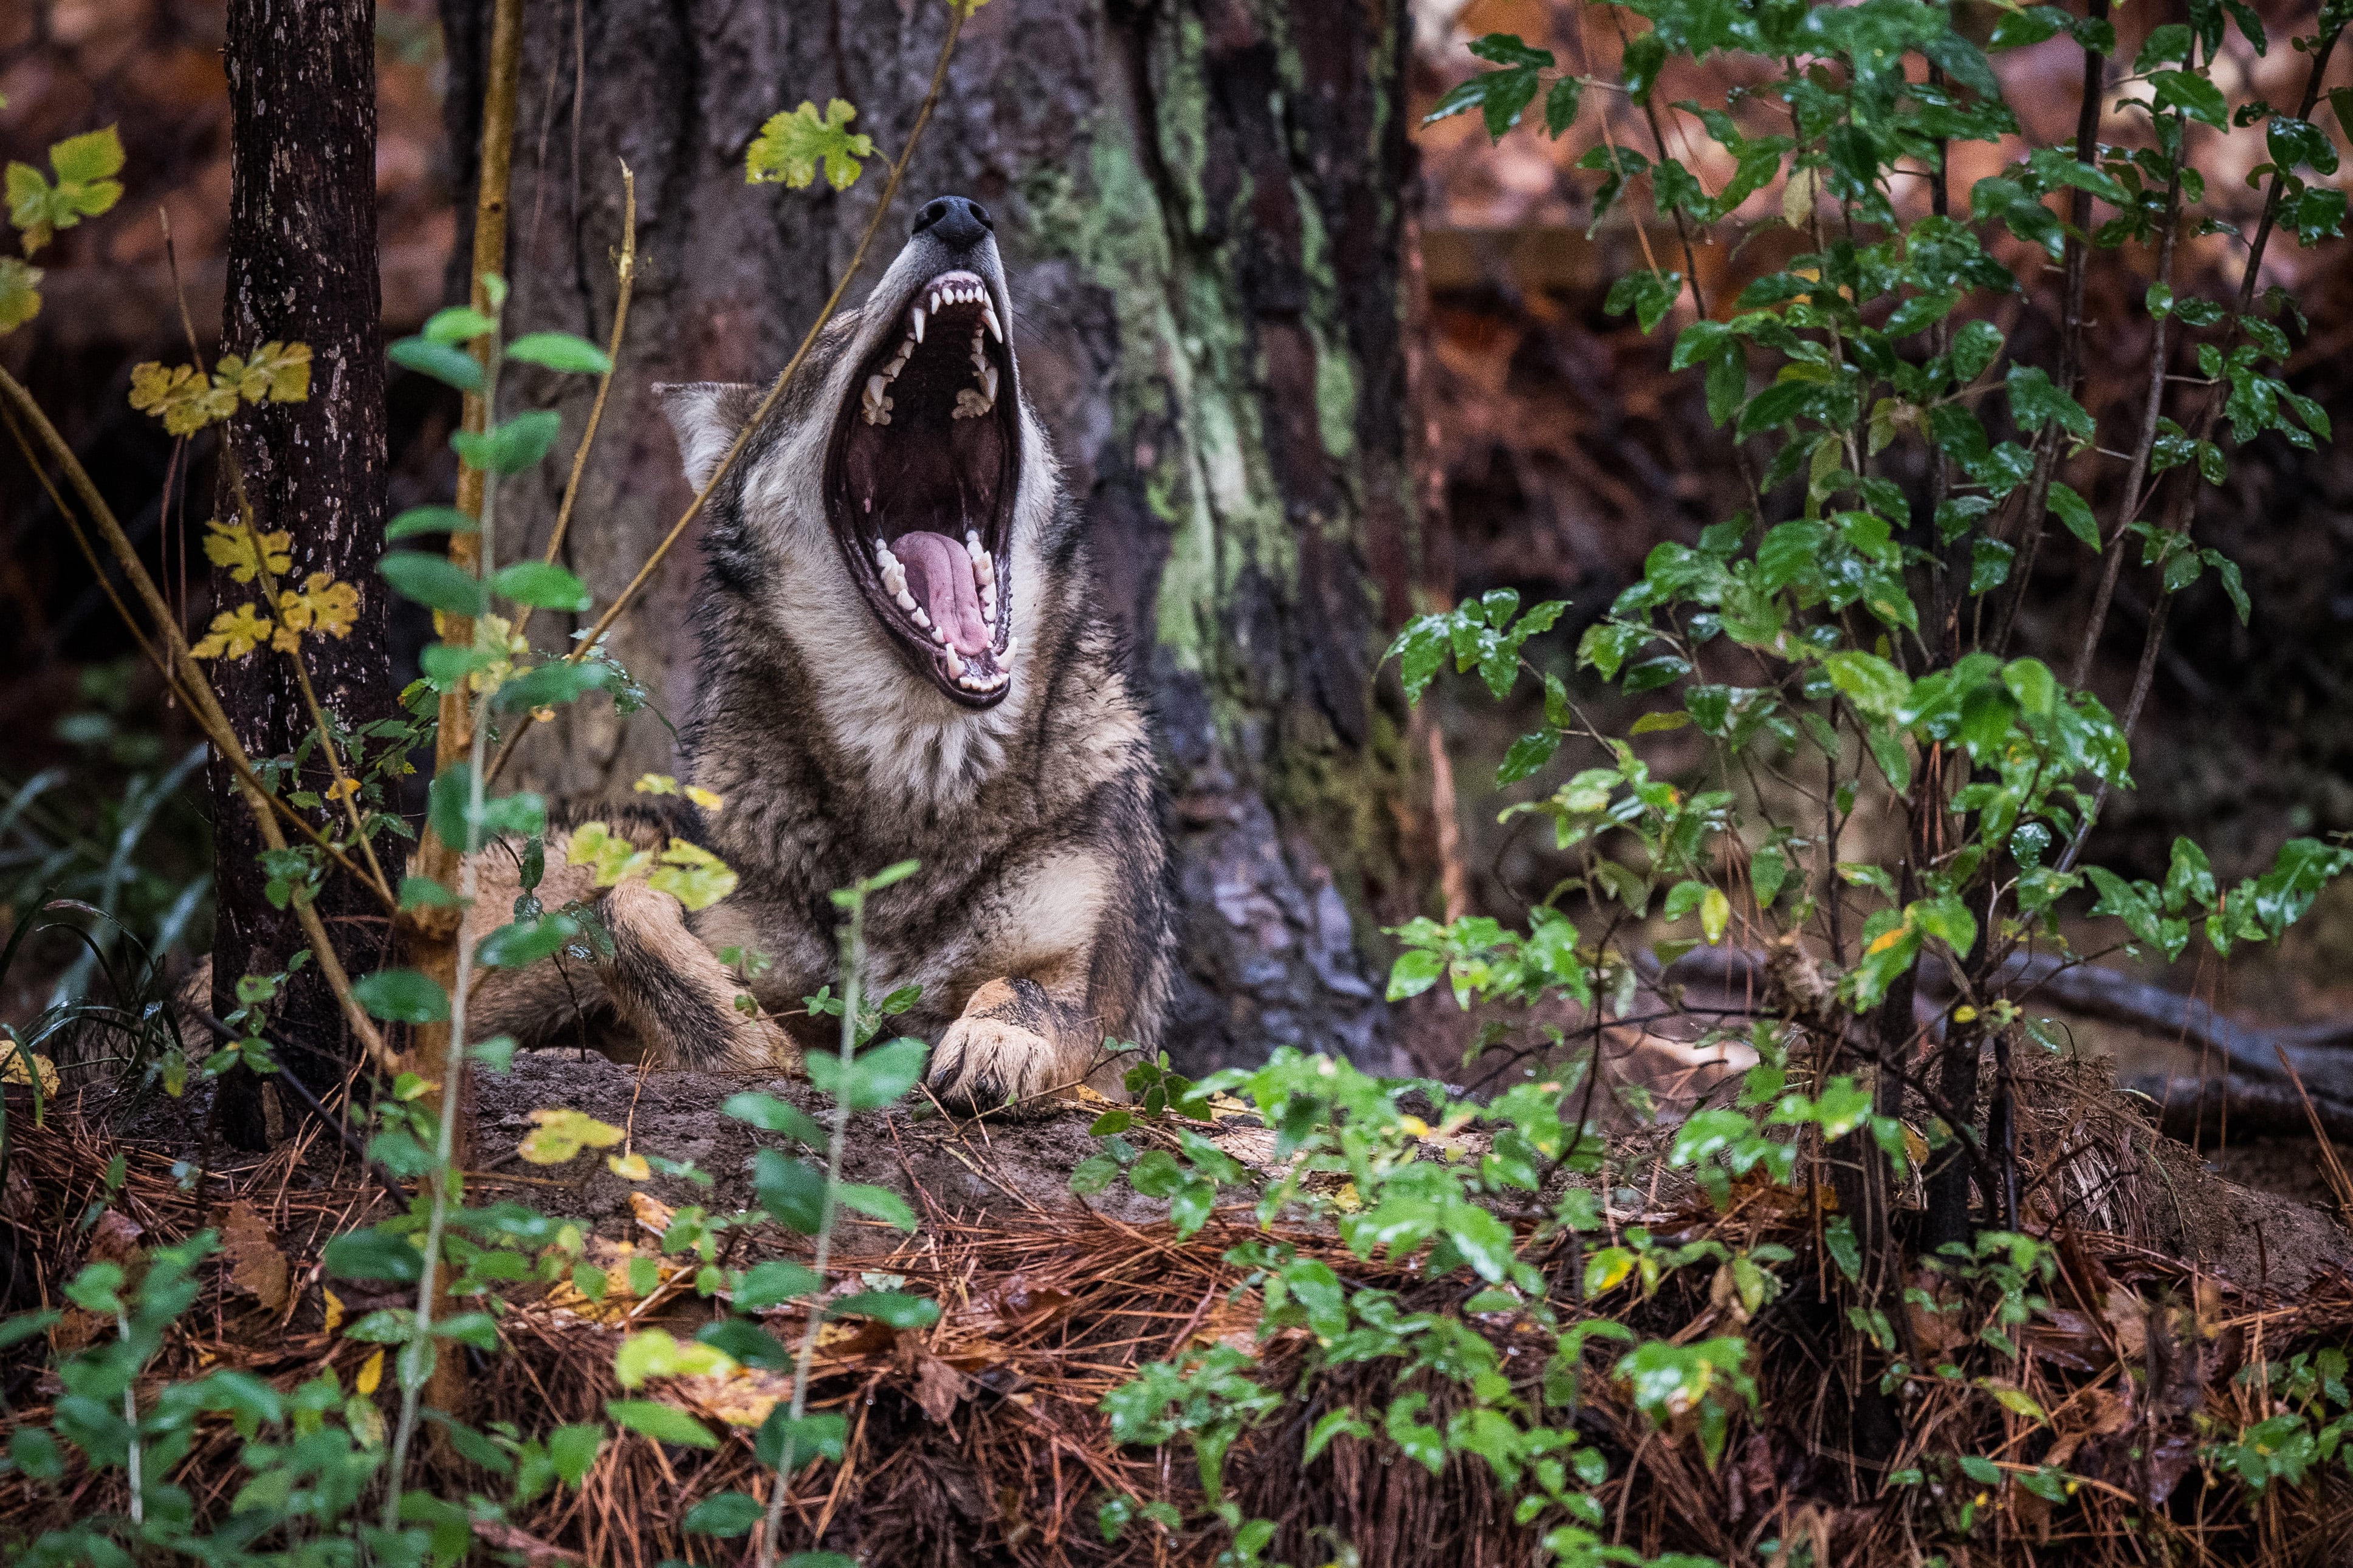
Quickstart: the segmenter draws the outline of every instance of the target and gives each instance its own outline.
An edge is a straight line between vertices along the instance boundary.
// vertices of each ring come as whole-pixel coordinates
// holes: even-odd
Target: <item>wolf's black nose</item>
[[[915,234],[930,233],[941,243],[962,249],[977,244],[994,229],[987,209],[976,202],[959,196],[942,196],[926,203],[917,215],[913,227]]]

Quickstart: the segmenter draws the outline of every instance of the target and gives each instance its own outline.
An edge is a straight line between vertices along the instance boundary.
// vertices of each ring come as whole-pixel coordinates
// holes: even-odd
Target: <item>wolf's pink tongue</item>
[[[982,616],[972,560],[962,543],[933,531],[911,531],[892,542],[890,548],[905,568],[911,595],[923,607],[933,623],[946,632],[951,646],[964,654],[979,654],[989,645],[989,632]]]

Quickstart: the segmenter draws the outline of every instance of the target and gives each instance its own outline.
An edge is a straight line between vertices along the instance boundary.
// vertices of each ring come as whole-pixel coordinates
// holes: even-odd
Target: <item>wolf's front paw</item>
[[[997,980],[982,986],[969,1000],[964,1014],[946,1031],[934,1053],[927,1080],[934,1096],[953,1110],[980,1110],[1014,1103],[1031,1110],[1046,1110],[1051,1091],[1067,1088],[1083,1075],[1083,1062],[1073,1068],[1057,1037],[1058,1009],[1039,985],[1029,980]]]

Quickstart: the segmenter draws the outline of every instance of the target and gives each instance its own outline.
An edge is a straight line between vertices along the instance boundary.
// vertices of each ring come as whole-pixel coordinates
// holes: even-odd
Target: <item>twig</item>
[[[586,463],[594,444],[619,362],[635,278],[636,200],[633,171],[624,162],[620,164],[625,194],[624,234],[617,265],[617,301],[607,353],[608,367],[602,375],[579,446],[576,450],[556,518],[543,560],[551,565],[557,560],[581,488]],[[525,637],[537,606],[527,606],[515,629],[516,637]],[[508,753],[502,744],[500,761]]]
[[[2046,423],[2035,450],[2035,464],[2026,489],[2021,531],[2009,593],[2004,599],[1990,646],[1999,654],[2006,650],[2047,530],[2047,499],[2063,435],[2063,426],[2054,418]],[[2092,196],[2079,185],[2071,190],[2071,229],[2065,240],[2062,337],[2057,385],[2071,396],[2075,395],[2083,372],[2082,346],[2088,261],[2085,234],[2089,225]],[[2086,46],[2074,148],[2075,162],[2087,168],[2095,165],[2106,57]],[[2095,22],[2106,19],[2110,0],[2090,0],[2087,16]]]

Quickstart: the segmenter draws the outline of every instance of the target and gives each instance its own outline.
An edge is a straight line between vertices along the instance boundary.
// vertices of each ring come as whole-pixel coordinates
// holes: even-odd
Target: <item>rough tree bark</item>
[[[1402,702],[1371,676],[1388,626],[1403,616],[1414,549],[1398,288],[1402,195],[1409,173],[1400,79],[1408,33],[1398,0],[997,0],[975,15],[901,205],[955,191],[991,206],[1018,302],[1024,376],[1092,523],[1108,603],[1127,628],[1165,731],[1192,982],[1173,1037],[1191,1063],[1254,1058],[1280,1042],[1388,1060],[1377,982],[1361,939],[1426,886],[1427,835],[1409,831]],[[601,341],[612,315],[621,159],[638,173],[640,275],[617,382],[565,553],[603,600],[624,584],[687,499],[670,437],[646,390],[653,381],[770,378],[803,331],[880,195],[873,174],[842,194],[746,187],[742,153],[765,117],[808,99],[847,98],[885,156],[907,132],[947,18],[941,0],[827,0],[750,7],[696,0],[659,7],[590,0],[533,8],[527,25],[513,216],[514,330],[565,328]],[[562,794],[614,788],[673,760],[665,727],[586,710],[534,736],[512,777]],[[681,633],[699,568],[684,556],[616,633],[615,650],[668,711],[686,707],[692,655]],[[476,146],[488,0],[444,0],[452,149]],[[560,461],[502,491],[501,539],[542,549],[566,467]],[[518,398],[564,400],[567,454],[586,410],[586,385],[522,375]],[[888,264],[904,227],[892,220],[869,269]]]
[[[310,400],[248,408],[227,429],[260,531],[291,533],[290,584],[323,571],[360,589],[362,610],[348,637],[306,639],[301,647],[319,700],[352,727],[396,715],[396,691],[385,650],[386,600],[374,568],[382,548],[385,413],[375,195],[376,131],[374,0],[230,0],[226,58],[232,112],[232,194],[221,352],[244,353],[268,339],[307,342],[314,353]],[[229,770],[216,760],[208,782],[216,830],[217,921],[212,1006],[217,1015],[235,1006],[237,976],[277,972],[305,942],[291,912],[272,907],[256,858],[262,847]],[[244,746],[255,760],[290,757],[311,724],[285,658],[265,650],[215,666],[217,691]],[[318,903],[349,972],[377,968],[387,930],[380,905],[337,876]],[[271,1006],[280,1037],[352,1052],[353,1041],[333,997],[310,964]],[[267,1138],[268,1109],[257,1080],[239,1070],[223,1088],[223,1131],[242,1147],[259,1147]],[[335,1080],[334,1062],[297,1053],[281,1065],[315,1084]],[[212,590],[223,607],[251,600],[259,590],[215,569]],[[293,788],[324,789],[332,776],[314,751]],[[387,876],[400,876],[398,840],[378,842]],[[237,515],[225,468],[216,507],[225,519]]]

